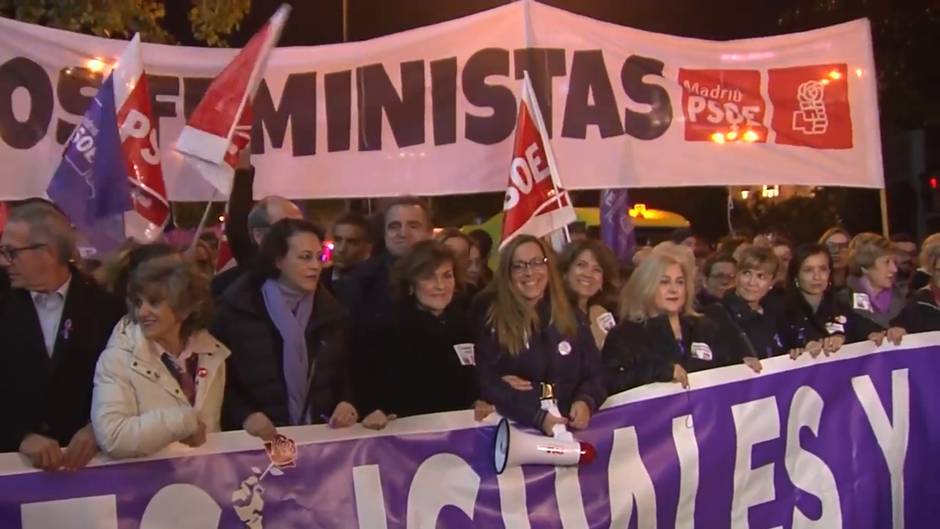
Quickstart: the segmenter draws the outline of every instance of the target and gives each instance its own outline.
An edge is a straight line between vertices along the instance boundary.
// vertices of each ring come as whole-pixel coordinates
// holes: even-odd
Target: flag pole
[[[884,187],[882,187],[879,192],[880,206],[881,216],[882,232],[884,237],[887,238],[890,236],[888,213],[887,201],[886,196],[886,191]]]
[[[213,185],[211,195],[202,216],[199,224],[194,234],[190,249],[192,252],[196,247],[201,235],[205,229],[210,211],[214,203],[214,199],[216,198],[217,191]]]
[[[559,190],[561,188],[560,181],[560,176],[550,143],[550,139],[542,116],[541,109],[532,86],[528,71],[524,69],[524,91],[531,95],[532,103],[530,110],[535,119],[536,125],[545,143],[545,153],[551,176],[551,181],[557,205],[560,209],[564,207]],[[570,232],[567,224],[562,228],[565,238],[566,244],[571,242]],[[570,195],[568,199],[571,203]]]
[[[535,108],[533,112],[538,129],[545,142],[546,156],[551,174],[553,189],[559,209],[563,207],[559,191],[560,186],[559,175],[550,143],[550,138],[547,132],[542,115],[541,109],[532,85],[528,70],[523,70],[525,88],[532,97],[532,103]],[[530,10],[531,4],[529,0],[523,0],[524,40],[525,48],[533,47],[534,37]],[[563,228],[564,239],[566,244],[572,241],[567,223]],[[569,195],[569,203],[572,200]]]

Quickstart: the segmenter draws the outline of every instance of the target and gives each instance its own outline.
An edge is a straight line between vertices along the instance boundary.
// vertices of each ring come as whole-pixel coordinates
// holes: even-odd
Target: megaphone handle
[[[555,439],[569,441],[573,440],[573,437],[564,424],[555,424],[552,429],[552,434]],[[541,402],[541,406],[543,410],[556,417],[561,418],[561,414],[555,399],[543,399]]]

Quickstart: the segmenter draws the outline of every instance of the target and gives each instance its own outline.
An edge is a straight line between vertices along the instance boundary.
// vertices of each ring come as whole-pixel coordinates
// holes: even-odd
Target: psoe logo
[[[848,84],[851,80],[847,74],[847,64],[821,64],[815,65],[773,69],[768,70],[768,94],[773,107],[773,116],[771,122],[777,144],[823,149],[849,149],[853,147],[853,135]]]
[[[819,80],[811,80],[800,84],[797,93],[797,98],[799,109],[793,113],[793,129],[809,135],[825,134],[829,127],[829,121],[827,116],[825,103],[823,98],[825,87]]]

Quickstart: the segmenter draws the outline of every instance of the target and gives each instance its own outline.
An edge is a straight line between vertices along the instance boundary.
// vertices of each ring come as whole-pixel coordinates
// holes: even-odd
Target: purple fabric
[[[874,313],[882,314],[888,311],[890,307],[892,299],[892,289],[884,289],[878,294],[873,294],[874,289],[867,277],[861,276],[859,283],[862,289],[869,297],[871,304]]]
[[[841,523],[832,528],[875,529],[892,527],[892,505],[901,505],[905,528],[933,528],[940,517],[940,475],[937,464],[940,442],[939,399],[940,345],[882,352],[773,374],[750,375],[738,381],[613,407],[595,416],[589,429],[576,435],[597,447],[597,461],[576,471],[582,500],[557,487],[555,469],[545,466],[524,467],[524,491],[514,487],[503,492],[523,493],[531,528],[562,528],[561,509],[572,515],[572,502],[582,505],[588,527],[604,528],[612,524],[611,504],[630,503],[627,491],[611,488],[611,482],[643,487],[635,470],[640,463],[649,472],[654,494],[656,527],[676,527],[681,475],[675,432],[688,435],[693,426],[699,456],[697,497],[691,504],[695,528],[731,527],[736,471],[763,472],[772,485],[770,497],[738,512],[753,528],[792,527],[796,515],[816,520],[824,513],[819,497],[794,483],[792,471],[816,458],[832,476],[840,505]],[[198,527],[243,528],[235,509],[263,497],[264,527],[288,529],[337,527],[375,529],[357,517],[369,505],[378,505],[390,529],[404,528],[409,518],[429,516],[422,527],[453,528],[503,528],[501,496],[492,462],[493,426],[430,433],[373,437],[300,446],[296,467],[265,473],[259,487],[251,487],[270,462],[261,446],[252,451],[94,467],[78,472],[34,473],[0,476],[0,528],[39,529],[60,505],[40,502],[71,500],[75,510],[99,496],[115,503],[118,529],[146,529],[173,525],[157,525],[169,515],[155,506],[170,487],[191,486],[206,492],[185,497],[221,508],[220,521]],[[892,489],[888,467],[868,415],[875,407],[894,428],[909,420],[905,451],[902,455],[903,489]],[[641,458],[611,457],[612,446],[634,436]],[[467,499],[466,512],[456,505],[434,506],[434,499],[457,490]],[[754,436],[759,423],[776,425],[763,440],[741,446],[741,438]],[[758,402],[762,412],[735,422],[735,411]],[[818,403],[818,428],[810,411],[809,401]],[[753,482],[738,485],[739,504],[745,490],[753,490]],[[377,483],[379,495],[362,487],[368,482]],[[33,513],[32,525],[23,525],[24,513]],[[867,388],[868,413],[859,395]],[[631,523],[617,527],[636,527],[636,514]],[[826,480],[808,479],[816,487]],[[629,508],[617,515],[629,517]]]
[[[636,245],[635,229],[629,214],[629,203],[628,192],[627,188],[602,190],[600,197],[600,225],[601,239],[607,246],[611,248],[621,264],[630,264]]]
[[[283,340],[282,355],[283,373],[287,388],[288,407],[291,423],[295,425],[311,423],[306,405],[307,399],[307,384],[309,367],[309,359],[305,333],[312,314],[313,306],[313,293],[304,294],[293,292],[287,289],[276,280],[268,279],[262,286],[263,299],[269,315]]]
[[[130,188],[117,124],[113,76],[109,76],[100,87],[94,99],[90,103],[81,123],[75,128],[64,150],[62,160],[47,188],[47,194],[67,215],[92,246],[101,254],[114,249],[124,242],[123,212],[131,209]]]

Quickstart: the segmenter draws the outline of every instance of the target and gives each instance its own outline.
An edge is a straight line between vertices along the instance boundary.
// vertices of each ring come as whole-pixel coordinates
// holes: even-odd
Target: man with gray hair
[[[215,276],[211,286],[213,298],[218,298],[228,286],[232,284],[248,270],[256,255],[262,239],[272,225],[283,218],[304,219],[303,214],[297,205],[285,198],[278,196],[268,196],[257,202],[247,215],[247,232],[235,233],[235,226],[225,231],[233,252],[237,265]],[[237,212],[231,212],[230,219],[238,224]],[[233,210],[234,200],[229,206]]]
[[[71,263],[75,254],[75,235],[66,217],[51,203],[33,200],[12,209],[0,241],[0,264],[10,276],[11,290],[0,303],[0,371],[8,377],[0,387],[0,409],[4,419],[0,431],[0,451],[19,451],[37,467],[46,470],[82,468],[98,451],[89,419],[94,373],[97,359],[124,310],[121,302],[112,298],[89,278],[82,275]]]

